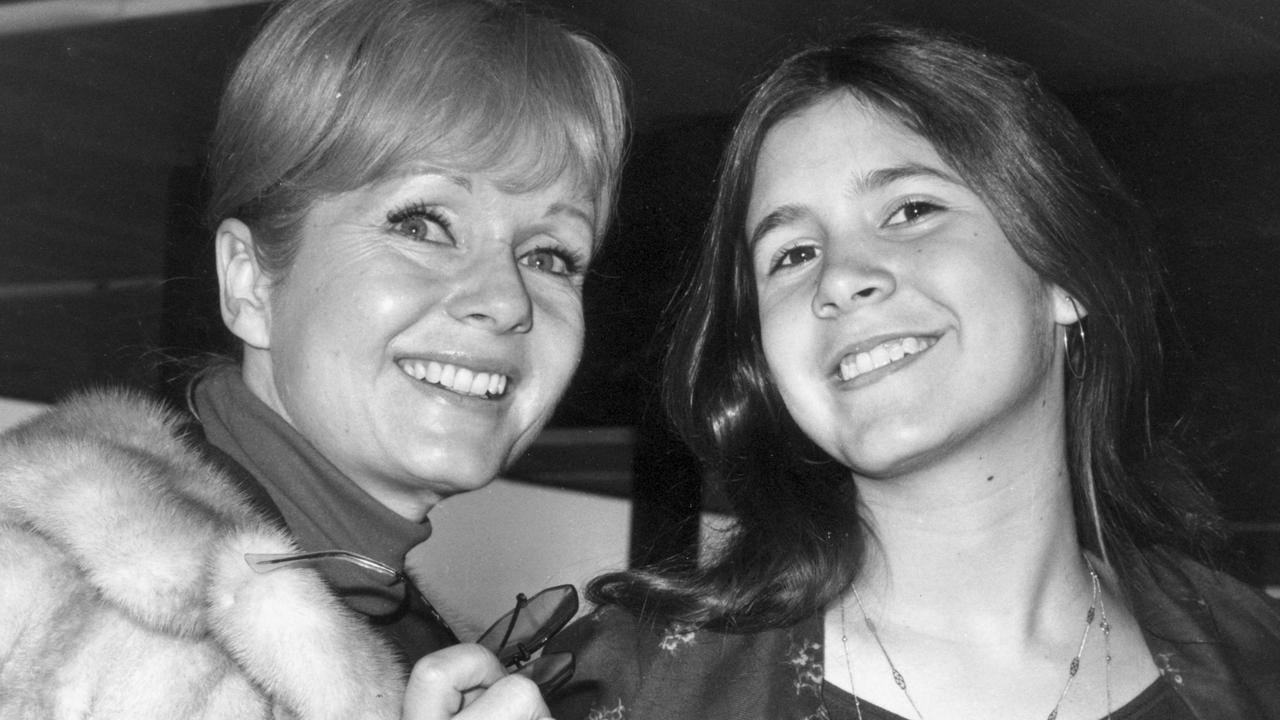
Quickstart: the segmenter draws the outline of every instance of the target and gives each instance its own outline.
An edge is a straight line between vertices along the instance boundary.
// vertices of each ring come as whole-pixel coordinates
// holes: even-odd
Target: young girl
[[[1060,718],[1280,718],[1280,616],[1262,595],[1189,559],[1219,532],[1197,486],[1172,466],[1157,470],[1149,431],[1149,381],[1158,372],[1154,264],[1132,202],[1077,124],[1025,66],[942,38],[903,29],[873,28],[842,42],[801,52],[781,65],[756,91],[731,141],[721,171],[718,200],[694,281],[684,298],[670,360],[669,410],[685,437],[727,486],[737,530],[716,560],[692,572],[652,569],[606,575],[591,586],[601,609],[558,641],[579,654],[575,689],[552,708],[557,718]]]

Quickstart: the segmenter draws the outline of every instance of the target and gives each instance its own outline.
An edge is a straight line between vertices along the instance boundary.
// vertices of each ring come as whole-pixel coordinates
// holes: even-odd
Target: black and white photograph
[[[0,0],[0,719],[246,718],[455,720],[1267,720],[1280,717],[1280,3],[1248,0]]]

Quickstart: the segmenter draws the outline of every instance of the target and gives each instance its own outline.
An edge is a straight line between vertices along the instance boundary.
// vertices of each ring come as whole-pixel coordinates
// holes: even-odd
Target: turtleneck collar
[[[417,523],[392,512],[344,475],[282,417],[261,401],[246,385],[237,366],[229,364],[212,368],[199,377],[192,391],[192,404],[208,441],[244,467],[266,490],[304,550],[344,549],[364,555],[403,570],[405,553],[431,536],[430,520]]]

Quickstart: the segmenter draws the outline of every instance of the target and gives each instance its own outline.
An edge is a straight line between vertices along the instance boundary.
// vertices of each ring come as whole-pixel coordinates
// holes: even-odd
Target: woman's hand
[[[419,660],[412,671],[405,694],[403,720],[537,720],[550,717],[536,683],[520,675],[509,675],[491,652],[475,644],[463,644],[442,649]]]

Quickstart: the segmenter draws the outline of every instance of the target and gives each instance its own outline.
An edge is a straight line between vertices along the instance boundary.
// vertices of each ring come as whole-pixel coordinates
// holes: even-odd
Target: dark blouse
[[[1184,701],[1179,697],[1170,683],[1161,678],[1149,685],[1144,691],[1120,708],[1115,709],[1109,716],[1111,720],[1194,720],[1194,716]],[[860,716],[852,695],[844,690],[824,681],[822,692],[828,720],[883,720],[909,720],[859,698]]]
[[[822,613],[791,626],[744,634],[723,633],[641,619],[616,606],[605,606],[560,632],[548,647],[552,651],[575,651],[578,661],[573,681],[549,702],[553,716],[562,720],[830,720],[832,692],[824,679]],[[1131,718],[1194,718],[1198,720],[1280,720],[1280,613],[1275,602],[1233,579],[1176,554],[1155,550],[1143,554],[1144,562],[1133,578],[1132,606],[1163,682],[1122,709]],[[840,717],[856,717],[849,707]],[[898,719],[882,712],[877,717]]]

